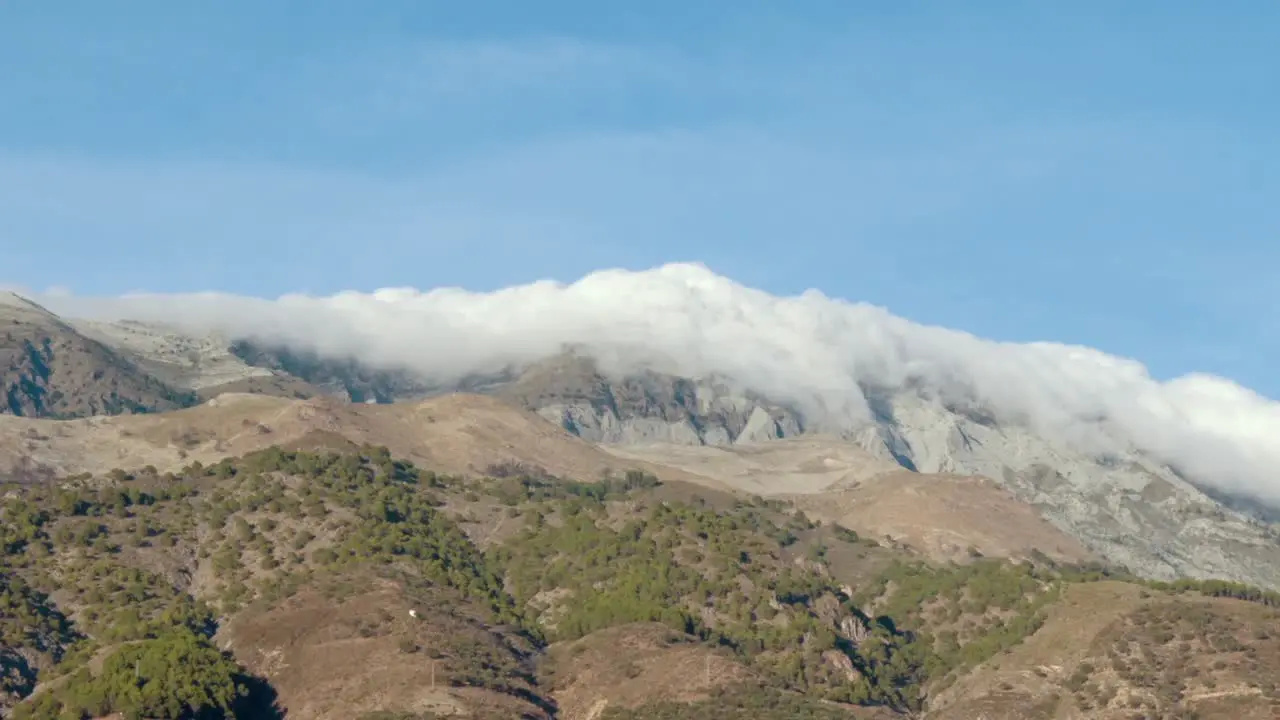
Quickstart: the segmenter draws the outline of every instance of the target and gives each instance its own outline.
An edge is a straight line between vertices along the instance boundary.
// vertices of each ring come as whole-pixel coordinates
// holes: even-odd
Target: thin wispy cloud
[[[337,145],[368,143],[372,153],[386,137],[395,137],[405,157],[431,162],[448,161],[473,152],[484,153],[580,135],[688,130],[700,131],[717,124],[738,124],[757,113],[783,107],[788,78],[765,65],[696,57],[674,49],[593,42],[550,35],[511,41],[435,41],[392,46],[337,63],[331,58],[299,63],[283,96],[252,110],[255,123],[285,135],[300,131],[328,138]]]
[[[1108,146],[1113,159],[1123,158],[1125,138],[1025,128],[1001,139],[979,129],[919,147],[886,145],[872,137],[806,136],[742,127],[720,126],[686,131],[590,133],[533,142],[431,166],[414,175],[394,177],[257,162],[175,161],[127,162],[0,156],[0,240],[36,251],[56,242],[94,259],[136,257],[153,264],[187,260],[176,273],[150,279],[133,273],[132,286],[148,281],[152,287],[221,287],[229,277],[272,277],[289,289],[315,287],[313,260],[328,264],[356,252],[362,260],[359,279],[324,274],[324,287],[382,284],[384,271],[405,284],[457,281],[457,267],[470,283],[507,284],[527,272],[563,277],[607,264],[655,265],[694,246],[699,257],[715,265],[784,261],[798,251],[821,252],[851,263],[848,276],[864,281],[868,264],[887,251],[896,226],[942,221],[960,214],[1000,213],[1031,198],[1042,185],[1089,170],[1081,158]],[[894,252],[903,259],[927,248],[899,246]],[[442,263],[455,274],[432,271]]]

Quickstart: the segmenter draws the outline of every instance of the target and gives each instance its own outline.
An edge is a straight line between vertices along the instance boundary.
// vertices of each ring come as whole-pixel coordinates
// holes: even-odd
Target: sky
[[[642,270],[673,262],[697,262],[744,285],[786,297],[814,287],[828,296],[872,303],[903,317],[1003,341],[1059,341],[1138,359],[1159,379],[1200,371],[1231,378],[1274,399],[1280,394],[1272,369],[1280,344],[1275,275],[1280,257],[1280,61],[1280,4],[1161,2],[635,3],[430,1],[173,3],[144,0],[0,3],[0,284],[87,296],[212,290],[259,297],[399,287],[489,290],[551,278],[569,283],[603,267]]]

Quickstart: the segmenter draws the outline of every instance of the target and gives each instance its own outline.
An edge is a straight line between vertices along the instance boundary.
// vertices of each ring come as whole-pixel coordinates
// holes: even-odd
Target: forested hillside
[[[978,557],[963,565],[926,564],[909,548],[813,521],[786,503],[715,493],[634,471],[581,482],[553,477],[538,468],[503,463],[474,478],[436,474],[369,446],[347,453],[268,450],[174,473],[124,469],[5,489],[0,537],[0,701],[13,718],[177,717],[430,717],[457,712],[492,718],[823,718],[910,715],[1004,697],[1007,708],[1059,706],[1081,712],[1189,713],[1211,687],[1230,688],[1241,709],[1269,706],[1280,661],[1280,596],[1226,583],[1146,584],[1103,567],[1062,567],[1041,556],[1019,563]],[[1127,645],[1090,638],[1077,665],[1045,672],[1045,687],[1024,692],[970,682],[1060,624],[1075,588],[1111,584],[1134,589],[1131,614],[1115,617]],[[1132,658],[1164,656],[1155,643],[1178,643],[1221,656],[1202,664],[1170,662],[1136,670]]]

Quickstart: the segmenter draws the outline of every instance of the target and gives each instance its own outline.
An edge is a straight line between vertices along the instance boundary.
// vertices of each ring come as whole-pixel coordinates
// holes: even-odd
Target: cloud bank
[[[409,368],[439,383],[537,360],[573,344],[594,352],[610,370],[623,371],[643,365],[683,375],[722,374],[779,402],[788,402],[825,421],[854,425],[870,417],[862,386],[897,388],[919,383],[947,399],[977,401],[1003,420],[1024,422],[1042,434],[1104,449],[1134,447],[1174,466],[1200,482],[1280,506],[1280,482],[1273,473],[1280,464],[1280,404],[1223,378],[1192,374],[1161,383],[1139,363],[1084,347],[1047,343],[1001,343],[954,330],[917,324],[874,306],[830,298],[815,290],[783,298],[736,283],[697,264],[671,264],[646,271],[601,270],[570,284],[543,281],[482,294],[449,287],[424,292],[404,287],[322,297],[290,295],[271,300],[212,293],[85,298],[61,294],[37,296],[50,309],[70,316],[169,322],[191,330],[286,344],[333,356],[351,356],[376,366]]]

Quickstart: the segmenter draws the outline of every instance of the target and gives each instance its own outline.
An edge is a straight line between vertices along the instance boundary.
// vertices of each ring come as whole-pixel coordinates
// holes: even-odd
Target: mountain
[[[1270,508],[1210,490],[1136,450],[1099,452],[1037,433],[1019,418],[1004,417],[975,401],[958,401],[921,382],[893,388],[867,386],[862,389],[873,412],[869,422],[836,424],[787,403],[775,401],[726,376],[684,377],[651,370],[607,373],[589,352],[578,347],[499,372],[473,373],[463,383],[443,384],[418,376],[406,368],[376,368],[351,357],[330,357],[277,344],[187,335],[152,323],[97,323],[94,332],[135,363],[210,398],[225,388],[296,397],[327,395],[355,402],[391,403],[464,390],[488,394],[525,407],[585,440],[620,448],[664,443],[651,457],[674,452],[676,447],[735,447],[817,433],[834,436],[911,472],[984,477],[994,481],[1094,554],[1149,578],[1220,578],[1280,588],[1280,534]]]
[[[612,375],[579,349],[447,387],[346,359],[262,349],[155,325],[55,321],[147,379],[209,397],[197,406],[159,412],[64,419],[0,416],[0,713],[15,720],[108,715],[170,716],[172,702],[194,702],[214,716],[415,720],[452,715],[574,720],[975,718],[1266,717],[1279,706],[1280,619],[1271,528],[1225,506],[1142,454],[1096,456],[1047,439],[979,407],[941,402],[925,388],[867,392],[876,414],[865,426],[834,426],[723,377],[687,378],[651,370]]]
[[[1169,580],[1181,577],[1218,577],[1280,588],[1280,528],[1257,515],[1231,509],[1172,470],[1137,452],[1097,455],[1039,435],[1018,423],[999,420],[983,408],[945,403],[922,387],[892,391],[866,389],[875,415],[872,422],[859,426],[832,426],[808,419],[800,410],[776,403],[722,381],[687,379],[652,373],[613,379],[601,373],[590,359],[569,353],[533,365],[509,383],[494,386],[488,392],[518,402],[585,439],[625,445],[663,444],[730,447],[776,438],[791,438],[812,433],[835,434],[878,458],[915,472],[987,477],[1039,511],[1052,524],[1110,562],[1121,564],[1144,576]],[[672,448],[657,447],[645,457],[679,454]]]
[[[352,404],[325,397],[302,401],[262,395],[224,394],[200,406],[162,414],[53,422],[0,417],[0,476],[30,482],[110,468],[152,467],[163,474],[198,462],[209,464],[273,446],[344,451],[378,441],[403,457],[443,471],[469,474],[504,473],[525,468],[571,477],[594,478],[623,469],[637,469],[712,490],[788,500],[818,518],[876,537],[887,537],[938,560],[965,560],[973,556],[1027,557],[1038,551],[1065,563],[1100,559],[991,482],[956,476],[911,474],[837,438],[814,437],[724,448],[705,446],[600,446],[585,441],[529,412],[487,395],[457,394],[389,405]],[[997,527],[989,522],[994,515],[1003,519]],[[927,487],[928,501],[917,497]],[[934,501],[936,513],[924,511]]]
[[[239,344],[219,335],[193,335],[173,326],[157,323],[113,322],[70,319],[66,322],[80,333],[110,347],[142,371],[168,385],[185,391],[203,400],[229,392],[243,392],[304,399],[325,395],[326,390],[309,383],[306,378],[245,362],[238,354]]]
[[[13,293],[0,291],[0,413],[36,417],[80,417],[90,415],[164,411],[190,405],[196,401],[195,395],[160,380],[136,364],[112,344],[89,337],[42,307]]]
[[[1040,512],[1050,522],[1110,562],[1121,564],[1144,576],[1169,580],[1181,577],[1218,577],[1280,588],[1280,528],[1253,514],[1232,510],[1175,472],[1138,452],[1098,455],[1040,436],[1018,423],[999,420],[980,407],[949,404],[918,387],[892,391],[866,389],[874,414],[873,422],[858,426],[832,426],[808,419],[803,413],[720,381],[685,379],[653,373],[613,379],[600,372],[591,360],[567,353],[532,366],[512,382],[492,388],[491,393],[516,401],[585,438],[607,443],[642,444],[658,441],[670,444],[729,446],[814,433],[833,433],[879,458],[915,472],[989,477]],[[654,458],[670,451],[659,448],[646,455]]]

